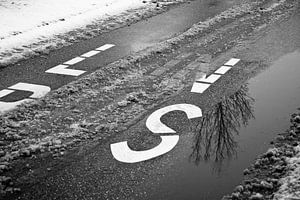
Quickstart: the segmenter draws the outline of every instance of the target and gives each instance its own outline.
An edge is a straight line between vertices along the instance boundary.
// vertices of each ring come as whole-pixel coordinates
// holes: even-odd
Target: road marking
[[[92,50],[70,60],[65,62],[64,63],[51,68],[45,71],[47,73],[58,74],[62,75],[79,76],[86,72],[86,71],[83,70],[67,69],[69,67],[80,62],[81,62],[87,58],[91,57],[99,53],[115,46],[114,44],[106,44],[104,45],[103,45],[94,50]]]
[[[14,90],[20,90],[32,92],[34,93],[29,97],[32,98],[36,98],[34,99],[40,98],[44,96],[49,92],[51,91],[51,88],[47,86],[41,85],[32,84],[24,83],[21,82],[7,88]]]
[[[24,104],[22,103],[33,101],[33,99],[24,99],[22,100],[21,100],[13,102],[6,102],[0,101],[0,114],[4,113],[5,112],[9,111],[15,108],[19,105]]]
[[[200,117],[202,116],[202,113],[200,108],[194,105],[188,104],[174,104],[176,105],[171,105],[157,110],[150,115],[147,119],[146,121],[146,125],[149,130],[154,133],[176,133],[175,131],[163,124],[160,120],[161,117],[166,114],[172,111],[181,111],[185,112],[189,120],[190,119]]]
[[[4,89],[0,91],[0,98],[1,98],[10,94],[14,92],[14,90],[10,90]]]
[[[86,59],[81,57],[80,57],[76,57],[66,62],[63,63],[66,65],[73,65],[82,61]]]
[[[93,56],[101,52],[99,51],[94,50],[90,51],[86,53],[81,55],[80,57],[88,58]]]
[[[0,91],[0,98],[1,98],[10,94],[14,92],[16,92],[16,90],[28,91],[33,93],[28,98],[21,100],[13,102],[6,102],[0,101],[0,113],[2,113],[13,109],[17,106],[25,102],[33,101],[33,99],[35,99],[40,98],[44,96],[49,92],[51,91],[51,88],[47,86],[25,83],[20,82],[12,86],[8,87],[10,89],[5,89]],[[27,99],[30,98],[32,99]]]
[[[231,58],[229,61],[224,64],[225,65],[229,66],[233,66],[237,64],[240,60],[240,59],[235,58]]]
[[[197,79],[195,83],[193,85],[191,91],[193,93],[202,93],[208,89],[212,83],[216,82],[220,77],[229,71],[232,67],[228,67],[231,66],[233,66],[237,64],[237,63],[241,60],[236,58],[232,58],[223,65],[228,65],[226,66],[222,66],[215,71],[214,73],[207,77],[205,73],[201,78]]]
[[[96,50],[100,51],[104,51],[111,48],[115,46],[114,44],[106,44],[102,46],[95,49]]]
[[[116,160],[126,163],[135,163],[151,159],[157,157],[166,153],[173,149],[175,147],[179,140],[179,135],[173,135],[171,136],[160,136],[161,140],[162,140],[160,144],[153,148],[148,150],[141,151],[137,151],[131,150],[128,146],[127,141],[116,143],[110,145],[112,154]]]
[[[68,69],[67,70],[68,65],[58,65],[50,69],[44,72],[48,73],[58,74],[65,75],[78,76],[86,72],[87,71],[82,70]]]
[[[86,72],[86,71],[82,70],[68,69],[70,66],[78,63],[101,52],[111,48],[115,46],[114,44],[106,44],[101,46],[94,50],[92,50],[70,60],[65,62],[64,63],[51,68],[45,71],[47,73],[58,74],[65,75],[78,76]],[[42,97],[52,90],[51,89],[51,88],[47,86],[32,84],[23,83],[19,83],[14,85],[0,91],[0,98],[4,97],[16,91],[17,90],[21,90],[33,92],[33,93],[29,98],[37,99]],[[13,102],[6,102],[0,101],[0,113],[6,111],[10,110],[14,108],[18,105],[28,101],[32,101],[32,99],[24,99],[19,101]]]
[[[195,82],[197,83],[194,83],[192,87],[191,92],[196,93],[202,93],[211,86],[209,85],[211,84],[201,83]]]
[[[148,150],[142,151],[135,151],[129,148],[127,141],[111,144],[110,146],[113,157],[117,160],[121,162],[130,163],[134,163],[143,161],[151,159],[157,157],[166,153],[173,149],[179,141],[179,135],[172,135],[170,136],[160,136],[162,140],[160,144],[153,148]],[[166,133],[176,133],[175,131],[167,126],[161,122],[161,117],[170,112],[175,111],[184,111],[189,119],[200,117],[202,117],[202,112],[200,108],[194,105],[190,104],[175,104],[159,109],[154,112],[147,118],[146,123],[146,127],[153,133],[159,134]],[[223,65],[228,65],[226,66],[222,66],[214,72],[214,73],[207,77],[205,73],[201,78],[196,80],[192,87],[191,92],[196,93],[202,93],[209,88],[211,84],[217,81],[220,77],[232,68],[228,66],[233,66],[237,64],[241,59],[232,58]],[[192,66],[196,65],[194,62]]]
[[[166,153],[170,151],[175,147],[179,140],[179,135],[173,135],[169,136],[160,136],[162,140],[160,144],[153,148],[148,150],[142,151],[135,151],[130,149],[128,145],[127,141],[111,144],[111,150],[113,157],[117,160],[121,162],[130,163],[134,163],[143,161],[151,159],[157,157]],[[190,119],[200,117],[202,116],[202,112],[200,108],[194,105],[190,104],[175,104],[177,105],[172,105],[159,109],[154,112],[147,118],[146,123],[146,127],[153,133],[176,133],[176,132],[161,122],[161,117],[166,114],[173,111],[181,111],[185,112],[189,120]]]
[[[218,74],[222,74],[223,75],[231,69],[231,67],[225,66],[221,66],[221,67],[213,73]]]
[[[205,73],[202,77],[196,80],[198,82],[210,83],[214,83],[216,81],[222,76],[220,75],[212,74],[209,76],[207,78]]]

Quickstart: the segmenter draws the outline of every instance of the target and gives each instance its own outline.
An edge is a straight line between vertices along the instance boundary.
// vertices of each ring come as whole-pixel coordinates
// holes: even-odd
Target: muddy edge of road
[[[169,99],[193,83],[195,71],[191,70],[184,70],[185,66],[175,67],[168,75],[152,77],[152,72],[172,59],[183,59],[183,63],[194,59],[198,62],[207,63],[213,60],[206,68],[197,69],[197,72],[210,73],[220,65],[226,58],[221,55],[225,53],[237,51],[247,45],[247,38],[252,37],[254,38],[276,21],[288,18],[299,7],[299,2],[294,0],[280,1],[267,1],[259,0],[254,2],[246,2],[227,10],[216,16],[203,22],[199,22],[182,34],[142,51],[126,57],[104,67],[89,75],[83,77],[55,91],[50,92],[47,96],[37,101],[22,105],[15,110],[1,116],[0,121],[0,188],[3,196],[18,192],[24,187],[28,187],[46,176],[50,169],[64,167],[63,158],[71,155],[75,157],[81,155],[96,143],[105,143],[121,132],[127,129],[145,116],[148,111]],[[255,63],[260,68],[266,67],[268,63],[266,59],[265,63]],[[258,70],[248,74],[247,78],[254,76]],[[249,173],[254,174],[258,171],[249,169]],[[190,56],[185,52],[195,52]],[[235,193],[227,198],[235,198]]]

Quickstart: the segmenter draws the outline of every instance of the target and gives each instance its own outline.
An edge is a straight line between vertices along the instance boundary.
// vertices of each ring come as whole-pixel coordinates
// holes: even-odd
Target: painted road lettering
[[[112,154],[115,159],[121,162],[128,163],[135,163],[148,160],[162,155],[170,151],[175,147],[179,140],[179,135],[172,135],[168,136],[161,136],[161,143],[155,147],[151,149],[142,151],[135,151],[129,148],[127,141],[116,143],[110,145]],[[156,134],[171,133],[176,133],[175,131],[164,124],[160,120],[162,116],[170,112],[175,111],[184,111],[187,115],[188,119],[202,117],[202,112],[200,108],[194,105],[190,104],[175,104],[177,105],[172,105],[159,109],[154,112],[147,118],[146,122],[146,126],[151,132]],[[221,77],[223,75],[231,69],[235,65],[240,61],[240,59],[232,58],[231,59],[224,64],[224,65],[217,69],[214,73],[207,77],[205,73],[201,78],[196,80],[192,87],[191,92],[196,93],[202,93]]]
[[[179,140],[179,135],[172,135],[168,136],[160,136],[161,140],[162,140],[160,144],[153,148],[148,150],[142,151],[135,151],[130,149],[127,143],[127,141],[111,144],[111,152],[115,159],[121,162],[128,163],[134,163],[143,161],[151,159],[157,157],[166,153],[170,151],[175,147]],[[146,123],[146,127],[152,132],[157,134],[162,133],[176,133],[176,132],[161,122],[161,117],[166,114],[173,111],[184,111],[187,115],[188,119],[197,118],[202,116],[202,112],[200,108],[194,105],[188,104],[177,104],[162,108],[152,113],[147,119]]]
[[[19,90],[24,91],[28,91],[33,93],[28,98],[21,100],[13,102],[6,102],[0,101],[0,113],[3,112],[5,112],[13,109],[17,106],[25,102],[34,101],[32,100],[40,98],[42,97],[52,90],[51,89],[51,88],[47,86],[34,84],[24,83],[21,82],[9,87],[6,89],[0,91],[0,98],[2,98],[10,94]]]
[[[47,86],[41,85],[32,84],[26,83],[18,83],[14,85],[7,88],[14,90],[19,90],[28,91],[34,93],[29,97],[35,99],[40,98],[44,96],[49,92],[51,91],[51,88]]]
[[[70,60],[65,62],[64,63],[51,68],[45,71],[47,73],[57,74],[64,75],[75,76],[79,76],[87,72],[83,70],[80,70],[71,69],[67,68],[69,67],[85,60],[86,59],[98,54],[99,53],[103,51],[107,50],[115,46],[114,44],[106,44],[99,47],[94,50],[92,50]]]
[[[237,64],[240,60],[240,59],[235,58],[231,58],[229,61],[224,64],[224,65],[229,66],[233,66]]]
[[[6,102],[0,101],[0,113],[8,111],[13,109],[17,106],[25,102],[32,101],[33,99],[37,99],[42,97],[52,90],[48,86],[32,84],[24,83],[19,83],[14,85],[0,91],[0,98],[2,98],[18,90],[29,91],[34,93],[29,97],[25,99],[13,102]],[[97,54],[101,52],[109,49],[115,46],[114,44],[106,44],[97,48],[72,59],[61,64],[51,68],[45,71],[47,73],[75,76],[79,76],[85,73],[87,71],[81,70],[70,69],[67,67],[69,67]]]
[[[189,120],[190,119],[200,117],[202,116],[202,112],[200,108],[194,105],[188,104],[174,104],[176,105],[171,105],[157,110],[150,115],[147,119],[146,122],[146,126],[151,132],[156,133],[175,133],[177,132],[168,127],[160,121],[161,117],[166,114],[173,111],[181,111],[185,112]]]
[[[166,153],[173,149],[175,147],[179,140],[179,135],[172,135],[170,136],[160,136],[161,140],[162,140],[160,144],[153,148],[149,150],[141,151],[135,151],[130,149],[127,143],[127,141],[111,144],[111,152],[115,159],[121,162],[128,163],[135,163],[151,159],[157,157]]]
[[[207,90],[211,85],[212,84],[217,81],[220,77],[226,73],[235,65],[241,60],[236,58],[232,58],[223,65],[225,66],[222,66],[215,71],[214,73],[207,77],[205,73],[201,78],[197,79],[195,83],[193,85],[191,91],[193,93],[200,93],[200,94]]]
[[[66,65],[59,65],[57,66],[56,66],[44,72],[49,73],[57,74],[66,75],[75,76],[79,76],[87,71],[80,70],[70,69],[66,69],[70,66]]]

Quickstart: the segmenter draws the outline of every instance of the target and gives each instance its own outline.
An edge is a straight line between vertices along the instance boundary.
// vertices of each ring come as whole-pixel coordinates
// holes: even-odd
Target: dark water
[[[296,51],[282,57],[264,72],[251,79],[230,97],[224,99],[204,115],[201,122],[197,128],[197,132],[191,139],[193,142],[188,161],[183,159],[176,167],[173,177],[169,177],[163,182],[158,196],[154,195],[156,199],[183,199],[196,200],[207,199],[212,200],[217,199],[221,199],[223,195],[231,193],[236,186],[241,182],[243,175],[243,170],[248,167],[258,155],[264,152],[270,147],[269,143],[275,138],[277,134],[286,130],[289,126],[290,115],[300,106],[300,52]]]

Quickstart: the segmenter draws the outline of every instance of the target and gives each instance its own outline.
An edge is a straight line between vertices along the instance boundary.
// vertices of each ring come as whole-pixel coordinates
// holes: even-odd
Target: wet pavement
[[[48,86],[54,90],[72,81],[77,79],[77,77],[71,76],[45,73],[45,71],[53,67],[69,60],[75,57],[108,43],[116,45],[115,47],[99,54],[74,65],[70,69],[86,70],[85,75],[94,71],[108,64],[132,53],[153,45],[182,32],[191,27],[193,24],[213,16],[240,2],[236,0],[219,1],[217,0],[196,0],[196,1],[176,7],[162,14],[137,23],[130,26],[118,29],[95,38],[77,43],[50,53],[49,55],[35,58],[12,65],[0,70],[0,91],[20,82]],[[6,102],[12,102],[26,98],[32,94],[31,92],[17,91],[0,99]]]
[[[299,106],[300,98],[300,50],[285,55],[275,61],[273,65],[260,74],[243,85],[233,94],[224,98],[218,103],[204,113],[202,120],[195,126],[197,131],[189,138],[185,148],[191,150],[181,155],[182,159],[175,165],[173,173],[162,181],[159,188],[159,192],[153,195],[152,199],[220,199],[240,183],[243,177],[243,170],[247,168],[256,157],[267,150],[271,141],[275,138],[278,133],[281,133],[288,129],[290,116]]]
[[[175,130],[180,137],[178,144],[173,150],[162,156],[143,162],[131,164],[119,162],[113,158],[109,147],[113,142],[128,141],[129,146],[137,150],[141,150],[146,146],[156,146],[160,141],[159,136],[152,134],[145,126],[146,119],[142,119],[128,129],[108,140],[101,140],[91,147],[85,152],[84,147],[80,148],[80,153],[66,158],[52,170],[39,182],[25,187],[20,199],[183,199],[219,199],[224,195],[232,192],[235,186],[242,180],[243,172],[259,154],[265,152],[270,141],[279,133],[285,130],[289,124],[290,114],[299,107],[300,95],[299,91],[300,79],[299,57],[300,38],[299,13],[291,20],[273,25],[269,32],[264,32],[239,51],[225,52],[220,56],[227,60],[232,57],[242,59],[239,63],[217,81],[204,94],[192,94],[189,87],[174,97],[149,111],[154,111],[165,106],[180,103],[188,103],[199,106],[203,112],[203,118],[188,120],[182,112],[172,112],[162,117],[161,121]],[[43,172],[43,161],[39,170]]]

